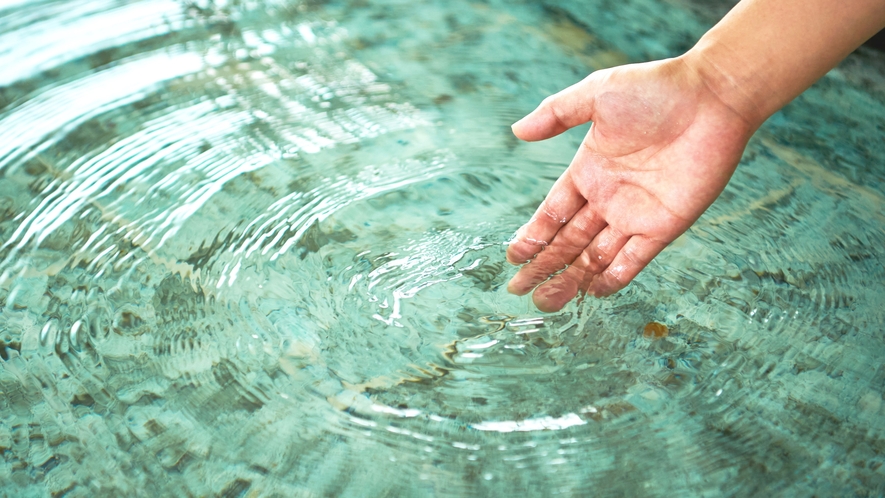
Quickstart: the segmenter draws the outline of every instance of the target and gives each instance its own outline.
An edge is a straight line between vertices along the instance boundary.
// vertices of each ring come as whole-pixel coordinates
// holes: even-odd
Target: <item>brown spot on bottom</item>
[[[650,322],[645,325],[643,332],[643,336],[648,339],[657,340],[668,336],[669,331],[667,326],[663,324],[656,322]]]

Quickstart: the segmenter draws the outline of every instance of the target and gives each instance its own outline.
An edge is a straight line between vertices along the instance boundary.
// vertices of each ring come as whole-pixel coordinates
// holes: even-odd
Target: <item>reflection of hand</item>
[[[557,181],[530,221],[518,231],[506,254],[514,265],[529,261],[510,282],[508,290],[521,296],[536,288],[532,300],[543,311],[557,311],[581,291],[602,297],[624,288],[660,251],[691,226],[721,193],[735,169],[748,140],[759,124],[750,122],[721,101],[707,85],[703,77],[680,58],[597,71],[579,83],[545,100],[538,108],[513,126],[514,134],[523,140],[534,141],[549,138],[577,125],[593,120],[592,126],[570,166]]]

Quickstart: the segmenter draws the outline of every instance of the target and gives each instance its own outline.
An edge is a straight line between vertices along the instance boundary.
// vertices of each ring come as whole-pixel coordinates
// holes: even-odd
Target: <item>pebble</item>
[[[656,340],[667,337],[669,332],[668,327],[662,323],[654,322],[650,322],[645,325],[643,332],[643,336],[649,339]]]

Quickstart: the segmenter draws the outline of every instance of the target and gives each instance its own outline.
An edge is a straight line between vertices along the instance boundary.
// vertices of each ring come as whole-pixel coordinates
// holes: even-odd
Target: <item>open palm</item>
[[[692,225],[720,194],[730,178],[755,127],[732,110],[707,88],[700,76],[679,59],[625,66],[596,72],[579,83],[545,100],[536,110],[513,126],[514,134],[526,141],[544,140],[589,120],[594,122],[572,162],[553,187],[530,221],[518,231],[506,254],[510,263],[525,264],[509,283],[508,290],[521,296],[535,289],[533,300],[541,311],[556,311],[581,292],[603,297],[622,289],[662,250]]]

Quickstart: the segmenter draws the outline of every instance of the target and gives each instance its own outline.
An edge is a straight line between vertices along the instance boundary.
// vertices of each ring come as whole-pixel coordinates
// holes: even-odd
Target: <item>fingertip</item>
[[[508,283],[508,292],[520,296],[526,295],[548,276],[547,274],[540,278],[536,271],[536,265],[529,264],[524,266],[512,277]]]
[[[508,262],[514,265],[520,265],[528,263],[536,257],[544,249],[543,245],[516,240],[508,247],[506,254],[506,258]]]
[[[596,88],[599,77],[589,77],[576,84],[543,100],[539,106],[526,116],[511,125],[512,132],[519,138],[526,141],[537,141],[547,139],[560,134],[573,127],[592,120]]]
[[[587,289],[587,293],[592,295],[593,297],[600,298],[608,297],[618,292],[627,286],[632,280],[626,282],[622,282],[612,277],[607,273],[603,273],[592,281]]]
[[[578,288],[576,283],[570,280],[566,280],[560,275],[547,283],[540,286],[536,289],[532,296],[533,302],[538,309],[543,312],[553,312],[561,310],[568,302],[575,298],[578,292]]]
[[[549,105],[543,104],[524,117],[511,125],[511,129],[515,136],[520,139],[529,142],[545,140],[560,134],[568,129],[558,120],[553,112],[549,109]]]
[[[514,295],[518,296],[522,296],[528,293],[529,290],[525,290],[520,286],[514,283],[514,279],[511,279],[507,286],[507,292]]]
[[[536,292],[533,296],[532,300],[539,311],[546,313],[556,312],[561,310],[570,299],[563,301],[556,299],[551,296]]]
[[[553,271],[544,268],[536,264],[536,261],[522,267],[517,274],[513,276],[508,284],[508,290],[512,293],[520,296],[525,295],[549,279]]]
[[[528,141],[532,141],[532,137],[530,133],[530,124],[532,120],[532,115],[536,113],[534,110],[533,112],[525,116],[511,125],[511,130],[514,135],[518,138],[522,140]]]

